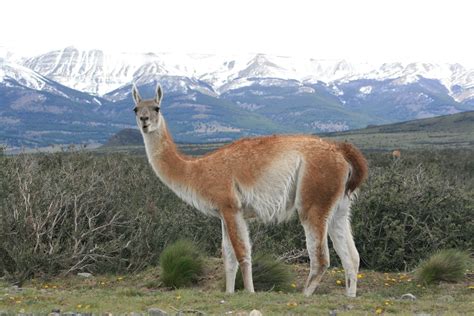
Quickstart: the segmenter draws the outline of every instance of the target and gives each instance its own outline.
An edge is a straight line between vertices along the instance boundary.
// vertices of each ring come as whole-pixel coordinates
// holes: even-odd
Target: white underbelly
[[[254,186],[248,186],[238,185],[237,191],[242,208],[247,215],[253,214],[264,222],[282,222],[289,219],[292,216],[298,205],[298,177],[302,163],[302,159],[297,154],[292,154],[281,158],[274,162],[258,180]]]

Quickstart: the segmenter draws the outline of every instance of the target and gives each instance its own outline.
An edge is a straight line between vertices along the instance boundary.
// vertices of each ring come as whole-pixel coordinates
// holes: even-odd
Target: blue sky
[[[320,58],[343,58],[366,61],[436,61],[459,62],[474,67],[474,53],[472,35],[474,6],[471,1],[453,0],[446,1],[398,0],[378,0],[284,1],[230,0],[226,1],[210,0],[188,1],[182,0],[154,1],[139,0],[127,1],[72,0],[68,1],[48,0],[8,0],[2,2],[2,17],[0,21],[0,46],[20,50],[28,54],[33,54],[72,45],[86,49],[95,48],[113,51],[142,52],[164,52],[233,53],[263,53]]]

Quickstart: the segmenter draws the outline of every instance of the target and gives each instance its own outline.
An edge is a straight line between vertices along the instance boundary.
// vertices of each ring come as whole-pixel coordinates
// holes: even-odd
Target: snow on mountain
[[[0,59],[0,85],[6,88],[28,90],[32,90],[32,92],[46,92],[59,97],[67,99],[71,101],[94,106],[101,105],[104,100],[84,92],[78,91],[60,84],[26,67]]]
[[[135,71],[144,65],[157,60],[155,54],[106,54],[99,50],[82,51],[72,47],[67,48],[50,52],[36,57],[28,58],[24,63],[25,66],[67,86],[78,90],[93,93],[98,95],[102,95],[121,86],[125,83],[133,80]],[[156,68],[151,67],[150,70],[156,71]]]
[[[406,84],[418,81],[420,77],[439,80],[448,90],[451,96],[460,102],[474,97],[474,70],[466,68],[459,64],[409,63],[405,62],[379,63],[355,63],[344,60],[328,60],[267,55],[263,54],[222,55],[174,53],[151,53],[143,54],[121,53],[109,53],[98,50],[82,50],[72,47],[68,47],[24,60],[23,65],[47,77],[69,87],[98,95],[103,95],[129,83],[135,81],[149,81],[160,76],[186,77],[207,83],[215,93],[220,94],[232,89],[252,85],[254,78],[277,78],[287,80],[295,80],[305,83],[315,83],[320,81],[332,85],[362,79],[373,79],[378,80],[397,79],[396,84]]]
[[[454,97],[457,101],[461,102],[466,98],[474,96],[474,70],[465,69],[461,64],[447,64],[419,63],[398,63],[384,63],[378,68],[366,73],[356,74],[342,79],[347,82],[351,80],[360,79],[373,79],[377,80],[396,79],[398,84],[406,84],[418,81],[420,77],[439,80],[450,92],[450,95]],[[471,90],[468,96],[456,93],[456,86],[460,87],[464,90]]]
[[[26,67],[19,65],[10,63],[4,60],[0,60],[0,82],[4,82],[7,86],[12,84],[7,79],[13,80],[22,86],[35,90],[41,90],[45,88],[48,89],[47,84],[50,80],[37,73]]]
[[[169,125],[179,141],[206,141],[229,140],[240,137],[276,133],[297,132],[310,133],[358,128],[371,124],[378,124],[472,110],[474,99],[474,71],[458,64],[410,63],[403,62],[381,63],[355,63],[345,60],[328,60],[256,54],[227,55],[172,53],[112,53],[96,50],[85,51],[70,47],[29,58],[25,58],[0,47],[0,90],[3,130],[15,146],[25,141],[32,144],[102,141],[104,137],[124,126],[134,126],[134,117],[132,112],[131,83],[137,83],[144,97],[153,96],[158,81],[165,90],[164,107],[169,118]],[[27,120],[31,112],[35,112],[35,122]],[[44,132],[48,130],[49,136],[32,137]],[[80,130],[77,135],[70,130]]]

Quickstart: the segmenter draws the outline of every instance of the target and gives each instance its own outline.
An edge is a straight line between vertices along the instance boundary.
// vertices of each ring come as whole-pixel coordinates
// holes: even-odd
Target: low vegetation
[[[252,272],[255,291],[288,291],[292,289],[292,284],[294,277],[290,267],[281,261],[274,258],[273,256],[264,254],[259,254],[252,259]],[[243,279],[239,268],[236,279],[236,290],[240,290],[244,289]]]
[[[160,260],[161,274],[161,280],[165,286],[173,288],[179,288],[195,284],[202,275],[204,270],[204,263],[200,251],[197,246],[190,241],[186,240],[179,240],[166,248],[165,248],[161,254]]]
[[[450,282],[458,282],[463,280],[465,273],[469,266],[470,262],[469,255],[465,252],[453,249],[449,249],[440,251],[432,256],[421,264],[417,272],[417,276],[419,281],[425,284],[430,284],[443,281]]]
[[[148,267],[158,266],[163,248],[180,238],[190,239],[202,247],[202,252],[212,257],[220,257],[220,224],[217,219],[206,217],[181,201],[154,176],[144,156],[121,153],[98,154],[81,151],[49,154],[24,154],[13,156],[0,156],[0,274],[8,280],[19,284],[34,277],[49,277],[80,272],[90,272],[95,274],[139,272]],[[389,153],[368,153],[370,176],[353,208],[353,224],[355,240],[361,255],[362,267],[383,271],[409,271],[430,254],[441,248],[455,248],[469,251],[473,250],[474,212],[474,177],[472,151],[466,150],[403,152],[401,159],[393,159]],[[304,233],[296,217],[285,224],[266,226],[254,221],[250,226],[254,252],[268,253],[288,261],[307,261],[304,252],[295,257],[294,252],[305,248]],[[331,256],[332,266],[338,266],[337,256]]]
[[[364,266],[380,270],[391,271],[395,270],[406,271],[415,267],[420,260],[439,249],[450,248],[472,249],[473,243],[474,220],[471,216],[474,212],[474,201],[472,193],[451,175],[447,176],[444,171],[435,164],[413,163],[409,160],[395,160],[386,166],[372,166],[371,175],[367,184],[362,191],[354,209],[353,220],[353,228],[359,250],[362,254],[361,259]]]
[[[144,157],[133,157],[123,154],[99,156],[83,152],[30,155],[25,154],[0,158],[0,274],[4,274],[8,279],[18,283],[35,276],[48,276],[78,272],[105,273],[121,273],[139,271],[148,266],[158,264],[160,254],[166,245],[181,238],[187,238],[197,242],[203,240],[204,251],[214,255],[220,242],[219,222],[203,216],[179,200],[152,175]]]

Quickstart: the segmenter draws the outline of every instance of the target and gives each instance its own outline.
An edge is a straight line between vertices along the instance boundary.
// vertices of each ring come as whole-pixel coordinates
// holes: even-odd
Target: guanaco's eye
[[[138,110],[137,107],[134,107],[133,110],[136,114]]]
[[[157,113],[158,111],[159,113],[160,107],[156,107],[154,109]]]

